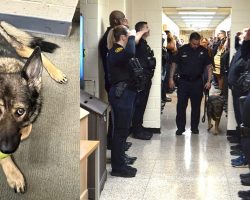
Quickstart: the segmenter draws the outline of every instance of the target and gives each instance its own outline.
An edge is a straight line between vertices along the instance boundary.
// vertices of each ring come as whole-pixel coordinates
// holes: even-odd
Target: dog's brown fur
[[[219,134],[219,125],[223,110],[224,102],[224,100],[222,96],[212,95],[210,96],[209,96],[207,104],[207,109],[208,125],[208,129],[206,130],[211,131],[209,130],[213,127],[212,120],[216,121],[215,122],[215,129],[213,133],[215,135]]]
[[[30,35],[3,21],[0,21],[0,36],[5,39],[5,41],[10,45],[6,45],[14,49],[15,54],[17,53],[22,59],[28,58],[32,55],[34,50],[30,44],[34,38]],[[17,192],[23,193],[25,190],[25,181],[23,175],[12,160],[11,156],[9,156],[0,160],[0,163],[6,176],[8,184],[12,188]],[[43,66],[47,71],[51,77],[51,78],[60,83],[66,83],[67,81],[66,75],[64,74],[58,69],[55,66],[49,59],[44,56],[46,55],[41,54],[41,61]],[[0,66],[6,66],[6,68],[2,67],[3,71],[0,70],[0,72],[5,74],[18,72],[21,70],[17,67],[23,67],[22,60],[6,56],[1,55]],[[21,127],[19,133],[22,140],[26,139],[30,135],[32,128],[32,122],[35,120],[31,120]],[[40,89],[41,81],[41,77],[39,77],[35,86],[39,91]],[[5,109],[5,104],[0,102],[1,109]],[[3,49],[2,52],[6,52]],[[5,47],[1,47],[2,49]],[[35,112],[41,112],[40,111]]]

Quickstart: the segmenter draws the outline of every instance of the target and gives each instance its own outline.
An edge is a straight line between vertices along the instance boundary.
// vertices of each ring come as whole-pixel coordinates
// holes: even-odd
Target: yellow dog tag
[[[0,159],[3,159],[9,156],[11,155],[9,154],[5,154],[1,152],[0,153]]]

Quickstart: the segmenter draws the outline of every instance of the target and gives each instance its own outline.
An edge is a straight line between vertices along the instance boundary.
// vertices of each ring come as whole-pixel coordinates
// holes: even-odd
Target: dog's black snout
[[[0,150],[1,152],[6,154],[10,154],[14,153],[17,149],[20,143],[21,139],[21,134],[14,134],[16,135],[12,135],[12,137],[8,137],[4,138],[0,141]]]

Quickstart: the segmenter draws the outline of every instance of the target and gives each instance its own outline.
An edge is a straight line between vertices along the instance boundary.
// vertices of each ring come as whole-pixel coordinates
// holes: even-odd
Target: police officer
[[[132,76],[130,67],[129,62],[135,54],[135,36],[131,35],[130,37],[128,34],[128,30],[124,25],[120,25],[109,31],[109,45],[111,42],[110,41],[115,41],[111,49],[109,50],[107,58],[107,62],[109,77],[109,82],[111,85],[109,92],[109,101],[112,109],[113,127],[112,139],[111,154],[111,163],[112,169],[111,176],[130,177],[134,177],[137,171],[136,168],[131,167],[126,164],[124,157],[124,147],[131,123],[134,109],[134,104],[136,96],[136,89],[134,86],[134,80],[130,77],[134,77]],[[141,36],[144,33],[144,32],[141,32]],[[145,33],[147,31],[145,28]]]
[[[128,22],[123,12],[122,12],[118,10],[115,10],[111,12],[109,18],[110,28],[109,26],[101,39],[99,43],[99,51],[101,56],[102,62],[103,67],[104,71],[105,89],[107,93],[108,94],[111,86],[108,79],[108,72],[107,59],[106,61],[108,51],[107,44],[107,38],[110,30],[114,27],[118,25],[123,25],[127,27],[128,27]],[[112,133],[112,120],[111,113],[109,113],[109,123],[107,139],[107,148],[110,149],[111,149]],[[127,142],[125,146],[125,150],[128,150],[129,148],[132,144],[131,142]]]
[[[174,73],[178,64],[178,69],[180,76],[180,78],[177,93],[178,100],[177,103],[177,113],[176,120],[177,128],[176,135],[182,135],[183,132],[185,132],[186,118],[186,110],[189,98],[191,102],[191,130],[193,134],[198,134],[199,130],[198,128],[200,117],[200,110],[201,102],[203,94],[203,89],[210,89],[211,85],[212,67],[211,59],[209,58],[207,49],[199,45],[201,37],[198,32],[193,32],[190,36],[188,44],[182,46],[175,57],[171,66],[169,84],[170,88],[174,88],[175,84],[173,79]],[[206,83],[203,83],[202,76],[206,69],[208,73],[208,78]]]
[[[144,33],[138,44],[136,46],[136,52],[135,57],[138,58],[140,63],[143,68],[143,70],[145,78],[145,89],[141,91],[137,94],[135,106],[135,110],[132,122],[132,127],[133,137],[137,139],[147,140],[151,139],[152,135],[153,135],[149,130],[149,129],[142,126],[143,122],[143,118],[147,103],[152,82],[151,80],[154,74],[154,70],[156,65],[156,62],[153,51],[147,43],[146,39],[149,35],[149,31],[145,33]],[[144,29],[148,29],[148,24],[144,21],[139,21],[135,26],[136,33]]]

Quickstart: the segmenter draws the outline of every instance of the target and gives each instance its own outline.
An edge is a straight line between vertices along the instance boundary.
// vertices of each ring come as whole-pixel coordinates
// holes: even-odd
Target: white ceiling
[[[185,7],[181,8],[163,8],[163,12],[172,20],[179,26],[180,30],[213,30],[225,19],[229,16],[231,12],[231,8],[198,8]]]

